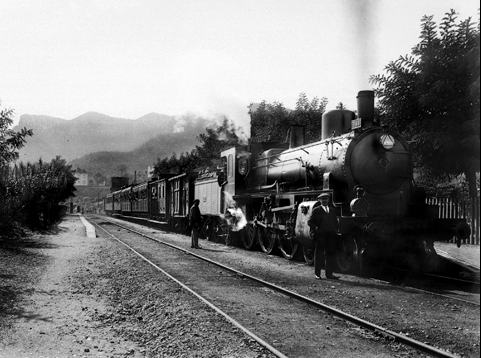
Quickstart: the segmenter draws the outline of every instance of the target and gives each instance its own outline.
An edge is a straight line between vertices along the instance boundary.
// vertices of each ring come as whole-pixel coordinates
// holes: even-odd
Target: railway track
[[[402,285],[408,289],[416,290],[427,294],[434,295],[480,307],[480,282],[458,279],[434,274],[424,273],[414,278],[411,278],[411,274],[409,270],[391,266],[384,266],[384,269],[392,271],[391,280],[378,279],[391,285],[391,281],[400,282],[404,281]],[[403,278],[408,277],[408,279],[395,278],[401,274]]]
[[[409,270],[397,267],[389,266],[383,266],[383,272],[372,272],[367,278],[389,285],[395,285],[405,290],[414,290],[460,302],[462,302],[480,307],[480,281],[465,280],[439,275],[435,275],[426,273],[414,277]],[[152,227],[157,228],[154,222],[137,218],[125,217],[118,219],[123,221],[135,223],[144,226],[154,225]],[[302,265],[305,264],[303,260]]]
[[[186,279],[184,283],[174,277],[156,264],[156,257],[150,257],[161,245],[177,252],[176,256],[183,254],[185,259],[189,258],[190,264],[196,266],[201,265],[196,272],[203,272],[203,280],[207,276],[204,272],[212,272],[211,279],[217,279],[224,282],[220,287],[229,287],[240,286],[240,280],[249,292],[257,291],[264,292],[258,289],[254,290],[252,285],[260,285],[269,291],[270,295],[267,306],[272,305],[274,295],[277,301],[282,299],[278,296],[282,295],[284,300],[288,299],[287,303],[279,302],[280,307],[289,307],[288,310],[293,310],[293,301],[305,306],[297,308],[299,315],[310,316],[317,323],[309,329],[315,329],[320,326],[320,312],[339,318],[338,320],[331,318],[329,325],[336,328],[332,331],[353,331],[354,327],[360,327],[372,334],[371,342],[375,340],[391,344],[401,344],[427,354],[438,357],[456,357],[450,353],[432,346],[426,343],[409,337],[401,332],[399,333],[337,308],[333,305],[328,305],[307,295],[301,294],[248,273],[219,262],[206,256],[209,251],[205,250],[202,254],[195,253],[180,246],[155,237],[102,217],[104,224],[115,225],[133,234],[142,236],[147,241],[140,245],[138,239],[125,239],[126,235],[122,235],[124,239],[117,237],[101,226],[102,230],[118,240],[146,261],[190,291],[213,309],[217,310],[227,319],[277,356],[284,357],[283,353],[265,340],[254,333],[237,319],[224,312],[215,306],[216,296],[216,290],[202,294],[196,293],[186,285],[196,286],[192,279],[187,274],[181,275]],[[350,336],[349,340],[354,342],[363,338]],[[238,297],[247,297],[245,293],[240,293]],[[327,324],[324,316],[321,325]],[[193,263],[192,258],[203,264]],[[260,313],[256,313],[254,319],[259,318]],[[183,268],[186,264],[178,262]],[[150,250],[145,248],[144,245],[150,246]],[[217,270],[222,269],[222,275]],[[306,310],[306,305],[312,309]],[[201,287],[202,292],[206,287]],[[279,341],[274,340],[279,346]],[[238,304],[244,301],[238,300]],[[360,343],[352,343],[356,346]],[[254,323],[255,327],[260,326]]]

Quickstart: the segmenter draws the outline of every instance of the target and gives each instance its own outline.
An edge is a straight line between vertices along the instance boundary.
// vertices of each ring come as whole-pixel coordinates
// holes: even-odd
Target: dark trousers
[[[324,232],[315,235],[315,246],[314,257],[315,275],[320,276],[321,274],[321,269],[323,262],[323,256],[325,263],[325,276],[328,277],[333,275],[333,271],[335,263],[336,239],[336,233]]]
[[[198,243],[199,231],[197,227],[192,227],[191,234],[191,247],[198,247]]]

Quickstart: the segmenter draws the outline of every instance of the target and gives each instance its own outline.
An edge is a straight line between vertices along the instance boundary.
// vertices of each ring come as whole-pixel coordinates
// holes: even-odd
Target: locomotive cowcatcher
[[[449,241],[455,237],[459,242],[469,236],[470,229],[463,219],[439,219],[437,207],[425,204],[425,193],[413,185],[412,153],[407,142],[396,132],[374,121],[374,91],[359,91],[357,98],[358,116],[350,110],[334,110],[324,113],[321,122],[322,134],[319,142],[305,144],[304,127],[292,126],[286,143],[254,143],[229,149],[221,153],[223,164],[215,177],[204,173],[195,182],[196,197],[202,201],[200,207],[203,214],[229,213],[236,208],[244,213],[247,224],[237,235],[246,249],[253,249],[257,243],[268,254],[278,250],[288,260],[303,255],[308,264],[313,262],[313,243],[310,237],[307,223],[313,209],[318,203],[315,197],[325,192],[330,193],[339,221],[340,228],[336,260],[340,272],[359,272],[374,264],[378,265],[389,259],[416,271],[429,269],[430,257],[434,254],[433,241]],[[217,231],[214,227],[207,224],[204,231]]]

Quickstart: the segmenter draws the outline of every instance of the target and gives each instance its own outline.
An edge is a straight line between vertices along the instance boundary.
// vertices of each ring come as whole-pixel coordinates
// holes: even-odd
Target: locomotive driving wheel
[[[228,244],[229,240],[230,232],[228,225],[223,221],[225,220],[216,220],[216,221],[213,226],[213,231],[212,229],[213,234],[212,237],[214,242]]]
[[[273,228],[266,226],[261,226],[260,224],[259,229],[260,231],[258,236],[259,240],[259,244],[262,251],[268,255],[274,253],[275,246],[277,238],[276,236],[276,232]]]
[[[224,242],[226,246],[230,246],[234,244],[235,240],[235,233],[231,230],[228,228],[226,233],[224,235]]]
[[[214,240],[215,236],[215,223],[213,217],[209,217],[204,223],[201,229],[201,233],[200,237],[209,241],[210,241]]]
[[[369,251],[364,248],[362,248],[359,254],[358,273],[363,276],[369,277],[373,274],[374,264],[374,260],[373,256]]]
[[[298,256],[299,248],[300,245],[298,243],[294,243],[291,239],[285,237],[283,231],[280,231],[279,244],[279,248],[284,258],[288,260],[292,260]]]
[[[281,223],[278,216],[275,213],[273,216],[273,228],[276,234],[276,238],[278,242],[278,247],[282,254],[285,259],[290,260],[296,258],[299,251],[298,249],[299,245],[298,243],[291,240],[291,238],[287,236],[287,231],[279,228],[279,226]]]
[[[351,272],[355,272],[358,270],[359,262],[359,252],[358,245],[355,239],[348,235],[344,236],[341,236],[341,241],[339,241],[339,245],[336,251],[336,261],[340,270],[342,273]]]
[[[309,248],[305,246],[303,246],[303,255],[306,263],[311,266],[312,265],[314,264],[314,248]]]
[[[247,250],[252,250],[254,247],[256,243],[256,234],[255,230],[257,229],[251,224],[247,224],[240,232],[243,245]]]

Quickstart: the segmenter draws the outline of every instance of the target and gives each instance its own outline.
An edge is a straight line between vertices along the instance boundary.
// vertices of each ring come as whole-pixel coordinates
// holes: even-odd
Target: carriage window
[[[233,155],[231,153],[228,157],[228,177],[233,177],[234,167],[233,159]]]
[[[174,207],[174,212],[175,214],[179,214],[180,210],[181,190],[180,192],[180,181],[176,179],[175,183],[173,195]]]

